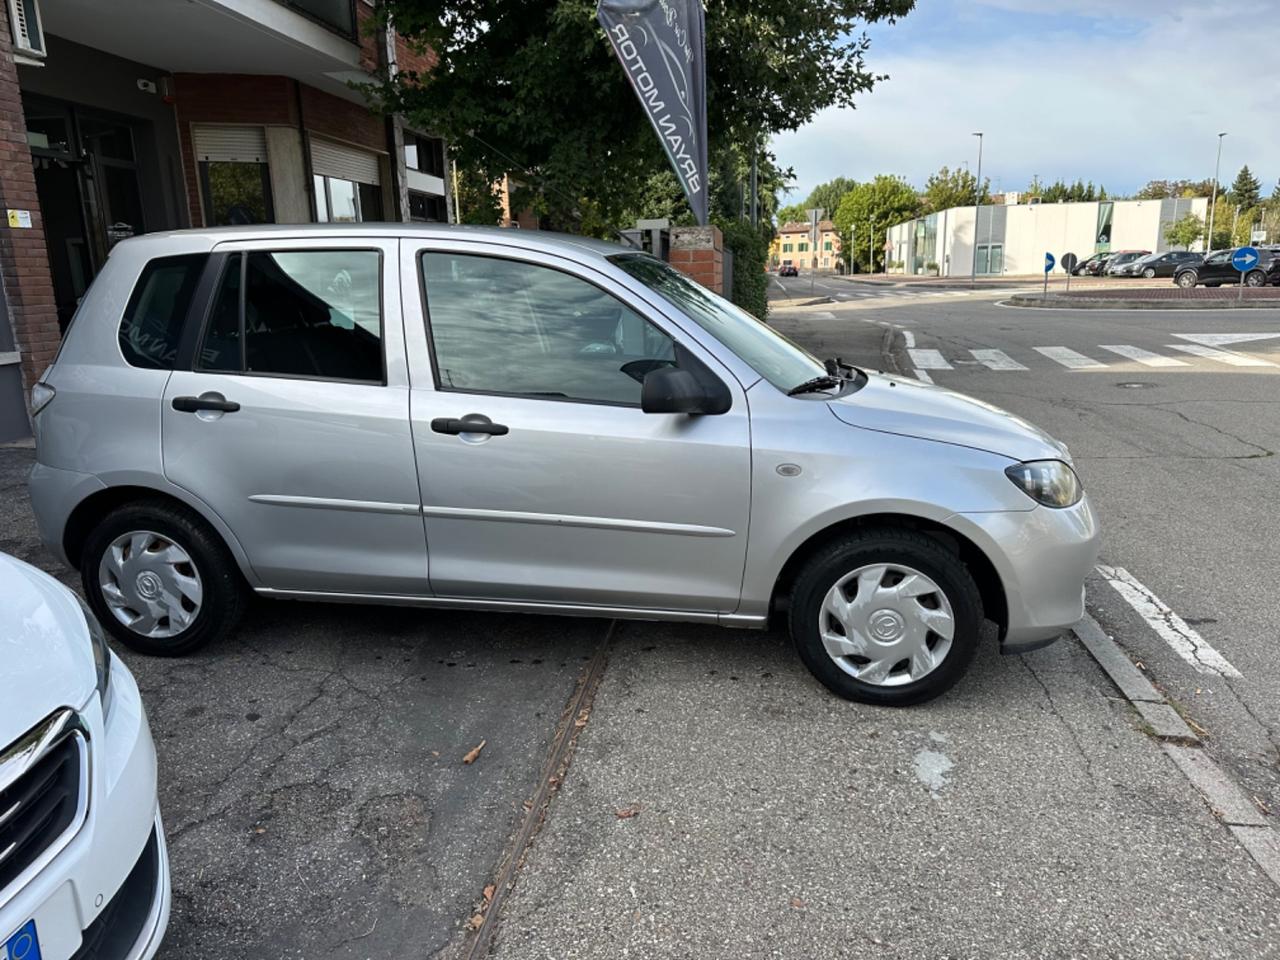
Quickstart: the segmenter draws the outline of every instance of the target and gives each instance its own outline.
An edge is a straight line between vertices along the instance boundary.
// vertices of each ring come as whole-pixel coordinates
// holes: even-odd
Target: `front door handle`
[[[485,434],[495,436],[503,436],[509,434],[509,428],[505,425],[493,422],[486,416],[478,414],[468,414],[461,418],[436,418],[431,421],[431,428],[434,432],[451,435],[472,434]]]
[[[240,403],[227,400],[217,395],[206,395],[201,397],[187,396],[175,397],[172,401],[173,409],[180,412],[195,413],[202,411],[214,411],[224,413],[236,412],[240,410]]]

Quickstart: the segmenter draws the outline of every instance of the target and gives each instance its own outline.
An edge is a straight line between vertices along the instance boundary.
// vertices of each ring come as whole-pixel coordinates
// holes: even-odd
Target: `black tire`
[[[83,586],[92,610],[112,637],[130,649],[149,655],[175,657],[188,655],[229,635],[235,628],[246,607],[248,590],[234,559],[218,535],[199,517],[187,510],[163,501],[146,500],[128,504],[111,511],[90,533],[86,539],[80,565]],[[168,539],[185,551],[199,575],[202,597],[192,623],[180,632],[166,638],[154,638],[133,631],[114,614],[103,595],[99,572],[103,556],[116,538],[134,531],[149,531]]]
[[[932,700],[953,686],[966,671],[976,650],[984,620],[981,596],[971,574],[959,556],[931,537],[915,531],[895,528],[874,528],[849,535],[825,547],[809,559],[800,570],[792,590],[789,617],[790,634],[802,661],[822,684],[841,698],[884,706],[909,706]],[[930,578],[941,589],[951,607],[955,625],[951,646],[941,663],[919,679],[892,687],[862,682],[838,665],[825,649],[819,632],[819,617],[828,591],[840,578],[861,567],[881,563],[908,566]]]
[[[1245,284],[1249,287],[1260,287],[1264,285],[1266,281],[1265,274],[1260,270],[1253,270],[1246,274],[1244,280]]]
[[[1197,278],[1194,272],[1188,271],[1177,275],[1175,281],[1178,286],[1183,289],[1189,289],[1194,288],[1197,284]]]
[[[1142,276],[1146,279],[1151,279],[1155,278],[1157,274],[1155,268],[1148,267],[1143,270]]]

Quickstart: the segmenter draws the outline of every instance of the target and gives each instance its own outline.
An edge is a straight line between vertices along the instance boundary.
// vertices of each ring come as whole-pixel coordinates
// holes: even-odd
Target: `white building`
[[[977,275],[1027,275],[1043,273],[1045,252],[1052,253],[1059,262],[1066,253],[1074,253],[1081,261],[1098,252],[1129,250],[1165,251],[1173,248],[1165,237],[1166,227],[1191,212],[1204,219],[1208,214],[1208,198],[1183,198],[1179,199],[992,205],[982,206],[977,221]],[[969,276],[974,266],[975,242],[975,208],[956,207],[893,226],[887,232],[886,249],[890,263],[902,261],[905,273]],[[1198,241],[1191,249],[1202,249]]]

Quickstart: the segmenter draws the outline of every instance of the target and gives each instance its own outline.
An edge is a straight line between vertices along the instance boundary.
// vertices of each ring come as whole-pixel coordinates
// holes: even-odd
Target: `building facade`
[[[842,269],[840,257],[841,247],[839,233],[831,220],[821,220],[815,232],[809,223],[792,222],[781,225],[770,247],[770,264],[775,268],[789,264],[801,269],[823,272],[835,272]]]
[[[1046,251],[1060,261],[1067,252],[1083,260],[1096,253],[1124,250],[1161,252],[1172,249],[1164,234],[1169,225],[1190,213],[1205,219],[1209,210],[1207,198],[1182,198],[1178,199],[1028,204],[1011,203],[981,206],[976,219],[973,206],[952,208],[892,226],[887,232],[885,249],[889,263],[901,272],[919,275],[968,276],[975,270],[981,276],[1042,274]]]
[[[28,434],[26,393],[51,360],[80,298],[116,243],[137,233],[251,222],[397,221],[451,219],[445,143],[398,117],[373,113],[358,86],[377,71],[430,70],[434,58],[376,24],[374,0],[7,0],[0,7],[0,192],[6,214],[0,229],[0,442]]]

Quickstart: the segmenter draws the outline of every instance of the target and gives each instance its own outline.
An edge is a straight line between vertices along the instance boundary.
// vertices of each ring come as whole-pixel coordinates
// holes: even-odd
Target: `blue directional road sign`
[[[1050,253],[1046,252],[1045,257],[1045,261],[1044,272],[1047,274],[1053,270],[1056,262],[1055,257]]]
[[[1232,264],[1235,269],[1242,273],[1246,273],[1256,265],[1259,261],[1259,256],[1258,252],[1255,248],[1248,246],[1239,248],[1235,251],[1232,257]]]

